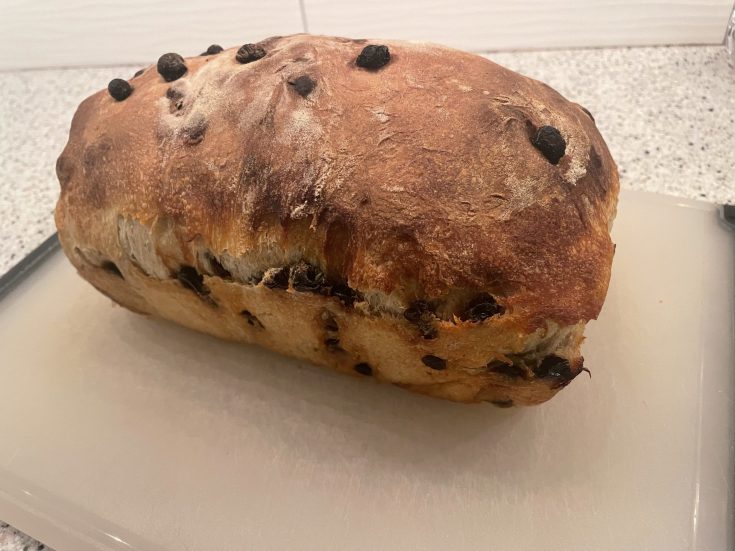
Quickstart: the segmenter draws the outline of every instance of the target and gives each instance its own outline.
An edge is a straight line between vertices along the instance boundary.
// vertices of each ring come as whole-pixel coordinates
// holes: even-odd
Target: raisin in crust
[[[170,83],[154,69],[135,78],[135,93],[118,102],[104,89],[83,101],[73,119],[69,141],[56,165],[62,191],[55,214],[64,251],[83,277],[109,297],[136,312],[164,318],[222,338],[256,344],[367,379],[385,381],[416,392],[462,402],[488,401],[501,406],[538,404],[550,398],[584,370],[580,350],[585,323],[598,315],[606,294],[614,249],[609,234],[617,203],[618,173],[605,143],[585,110],[546,86],[474,55],[434,45],[300,35],[270,38],[253,45],[263,55],[245,64],[236,58],[239,46],[211,55],[184,59],[186,72]],[[386,45],[392,57],[380,70],[365,70],[354,62],[368,43]],[[541,129],[555,140],[539,140]]]

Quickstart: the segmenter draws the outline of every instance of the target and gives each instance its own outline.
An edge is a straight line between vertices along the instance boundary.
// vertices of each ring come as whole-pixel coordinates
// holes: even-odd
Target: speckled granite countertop
[[[488,55],[497,62],[548,83],[567,97],[587,107],[592,113],[620,168],[622,185],[626,188],[664,193],[721,203],[735,203],[735,70],[730,69],[722,47],[700,47],[661,47],[501,53]],[[113,77],[130,77],[138,67],[122,67],[0,72],[0,276],[54,231],[52,213],[59,189],[54,170],[55,161],[65,143],[71,118],[77,104],[88,95],[101,88]],[[0,551],[36,550],[41,545],[0,523]]]

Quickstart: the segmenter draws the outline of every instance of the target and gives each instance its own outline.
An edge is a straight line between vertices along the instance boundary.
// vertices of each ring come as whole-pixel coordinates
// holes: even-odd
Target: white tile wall
[[[324,34],[339,34],[356,37],[386,37],[438,42],[472,51],[664,44],[716,44],[722,42],[732,0],[404,0],[304,0],[310,32]]]
[[[299,0],[126,0],[122,1],[58,0],[0,0],[0,69],[119,64],[133,63],[142,64],[154,62],[163,53],[173,51],[186,56],[199,54],[214,42],[226,47],[249,42],[254,42],[271,35],[304,32]]]
[[[287,34],[305,31],[358,37],[401,38],[439,42],[475,51],[621,45],[715,43],[721,42],[732,0],[218,0],[126,0],[122,2],[77,0],[0,0],[0,69],[140,63],[150,62],[166,51],[176,51],[184,55],[196,55],[212,42],[230,46],[279,34]]]

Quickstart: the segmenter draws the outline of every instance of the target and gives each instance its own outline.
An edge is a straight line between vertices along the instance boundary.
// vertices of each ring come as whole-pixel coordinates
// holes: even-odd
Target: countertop
[[[618,164],[623,187],[723,203],[735,203],[735,70],[729,68],[724,50],[718,46],[622,48],[492,53],[487,56],[499,63],[550,84],[568,98],[590,109]],[[59,193],[54,170],[55,161],[64,145],[74,108],[84,97],[102,88],[114,77],[129,78],[139,66],[106,67],[0,72],[0,223],[0,276],[54,232],[52,212]],[[35,550],[41,545],[0,522],[0,550]]]

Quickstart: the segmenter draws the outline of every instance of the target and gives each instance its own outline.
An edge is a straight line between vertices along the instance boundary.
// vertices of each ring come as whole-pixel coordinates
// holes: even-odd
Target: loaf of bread
[[[484,58],[435,45],[300,35],[272,38],[228,50],[213,46],[196,58],[167,54],[128,81],[119,79],[82,102],[73,118],[69,141],[56,165],[62,191],[55,214],[63,250],[85,280],[116,302],[136,312],[162,318],[222,338],[264,346],[284,354],[435,397],[464,402],[489,401],[500,407],[537,404],[550,398],[584,370],[580,349],[586,322],[597,317],[606,295],[614,248],[609,232],[615,213],[619,183],[615,165],[590,113],[544,84],[501,67]]]

